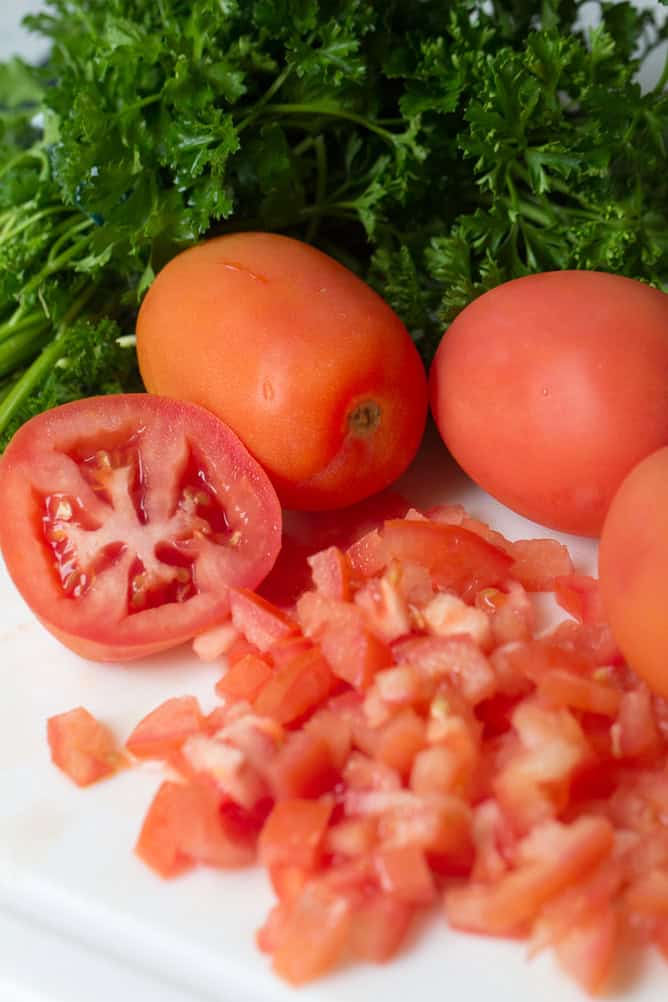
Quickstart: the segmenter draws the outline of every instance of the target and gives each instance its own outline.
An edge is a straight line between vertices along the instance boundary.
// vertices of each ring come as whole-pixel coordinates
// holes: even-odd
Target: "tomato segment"
[[[79,654],[103,660],[127,660],[177,645],[223,619],[228,607],[228,586],[256,586],[271,568],[280,546],[281,515],[278,500],[265,474],[232,432],[214,416],[194,405],[138,394],[86,399],[43,413],[23,426],[9,445],[0,462],[0,488],[5,512],[0,529],[0,546],[12,578],[28,604],[48,629]]]

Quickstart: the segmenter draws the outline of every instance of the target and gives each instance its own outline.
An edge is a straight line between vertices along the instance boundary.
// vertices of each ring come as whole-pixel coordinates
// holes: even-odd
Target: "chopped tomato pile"
[[[267,871],[278,900],[256,938],[278,974],[297,986],[347,960],[385,962],[400,950],[418,913],[439,909],[454,929],[528,940],[531,952],[551,946],[564,969],[592,994],[611,984],[620,947],[654,945],[668,960],[668,702],[655,696],[626,668],[603,618],[596,580],[575,572],[566,548],[551,540],[509,542],[455,505],[387,520],[344,549],[331,545],[310,557],[312,584],[286,609],[242,588],[230,590],[230,620],[196,640],[196,649],[208,659],[224,654],[228,667],[215,688],[221,703],[206,716],[191,695],[168,700],[141,721],[126,741],[125,757],[162,759],[170,768],[144,819],[135,851],[156,872],[168,878],[195,864],[237,868],[258,859]],[[91,782],[120,765],[121,755],[79,710],[49,722],[53,760],[81,784]],[[550,591],[569,616],[547,633],[537,633],[532,591]]]

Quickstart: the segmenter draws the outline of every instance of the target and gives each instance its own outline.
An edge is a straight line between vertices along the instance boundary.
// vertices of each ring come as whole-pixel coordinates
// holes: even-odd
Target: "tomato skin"
[[[668,621],[666,617],[666,569],[668,565],[668,447],[657,451],[637,465],[626,478],[613,499],[602,530],[599,552],[599,571],[601,595],[604,608],[616,641],[629,664],[657,694],[668,697]]]
[[[668,295],[627,278],[595,272],[565,271],[529,276],[498,286],[469,305],[452,323],[438,348],[430,374],[431,409],[441,434],[456,460],[473,479],[496,498],[523,515],[552,528],[593,536],[598,535],[614,492],[633,465],[668,441]]]
[[[270,475],[285,507],[309,510],[342,507],[374,494],[397,479],[411,461],[422,438],[427,410],[426,376],[418,353],[401,321],[382,299],[351,272],[315,248],[284,236],[261,233],[243,233],[212,239],[177,256],[158,275],[143,302],[137,322],[137,347],[141,373],[147,390],[202,404],[231,426]]]
[[[0,460],[0,485],[4,514],[0,527],[0,549],[15,585],[40,622],[65,645],[86,658],[125,662],[176,646],[227,617],[229,586],[254,587],[270,571],[280,547],[281,515],[279,500],[263,471],[231,430],[202,407],[145,394],[123,394],[79,400],[40,414],[19,429]],[[164,543],[172,549],[185,546],[184,562],[195,592],[185,601],[167,596],[138,609],[131,606],[135,575],[133,559],[140,552],[162,571],[175,569],[155,552]],[[198,523],[212,526],[189,505],[199,484],[207,485],[207,504],[230,531],[219,545],[212,539],[223,530],[197,540]],[[68,592],[63,569],[73,558],[55,557],[61,534],[88,582],[86,593]],[[54,517],[52,498],[64,497],[69,514]],[[96,567],[101,554],[108,566]],[[112,548],[115,556],[103,557]]]

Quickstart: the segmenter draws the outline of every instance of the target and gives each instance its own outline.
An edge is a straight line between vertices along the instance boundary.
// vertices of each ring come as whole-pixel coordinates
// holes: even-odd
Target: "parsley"
[[[402,315],[428,364],[444,327],[471,299],[499,282],[537,270],[568,268],[608,269],[665,287],[668,280],[668,63],[654,89],[643,94],[636,80],[641,61],[668,37],[665,19],[624,2],[601,2],[601,25],[593,31],[578,27],[582,1],[554,0],[260,0],[50,0],[50,13],[25,19],[28,27],[52,40],[47,64],[33,69],[16,60],[0,65],[0,445],[32,413],[75,397],[139,386],[131,334],[138,305],[155,274],[175,253],[208,235],[243,229],[278,230],[316,243],[370,281]]]

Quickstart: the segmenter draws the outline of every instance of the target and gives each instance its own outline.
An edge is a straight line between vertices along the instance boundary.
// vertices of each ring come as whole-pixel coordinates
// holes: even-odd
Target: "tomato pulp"
[[[0,494],[3,500],[0,549],[19,592],[47,629],[78,654],[100,660],[129,660],[179,644],[225,617],[229,608],[228,585],[255,587],[271,569],[280,548],[281,514],[278,498],[265,474],[232,431],[211,414],[196,405],[140,394],[89,398],[38,415],[20,429],[0,460]]]

